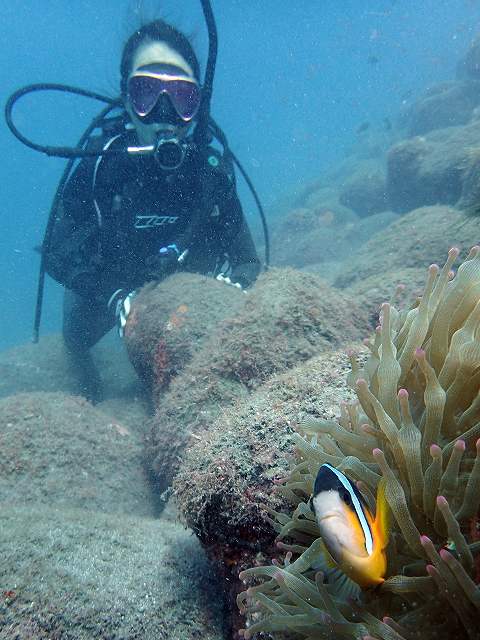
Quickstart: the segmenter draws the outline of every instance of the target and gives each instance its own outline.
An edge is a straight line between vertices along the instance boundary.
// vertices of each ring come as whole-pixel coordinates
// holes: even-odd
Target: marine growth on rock
[[[320,639],[327,638],[376,638],[384,640],[457,638],[464,639],[480,638],[480,534],[478,513],[480,490],[480,247],[474,247],[455,275],[450,271],[460,251],[451,249],[444,267],[430,266],[423,294],[408,310],[400,311],[387,302],[381,306],[380,323],[373,339],[367,343],[371,353],[362,366],[352,353],[349,383],[354,387],[359,401],[342,407],[339,421],[311,420],[299,425],[294,435],[296,447],[288,477],[279,481],[276,489],[293,505],[291,514],[271,511],[268,517],[278,534],[278,549],[285,556],[274,565],[253,567],[239,575],[250,586],[238,597],[238,605],[248,618],[243,634],[247,639],[262,631],[268,637]],[[340,599],[323,574],[315,569],[322,542],[309,502],[318,468],[328,462],[353,479],[371,506],[380,478],[386,478],[386,498],[392,513],[390,542],[387,551],[388,567],[385,582],[374,590],[363,590],[360,601]]]

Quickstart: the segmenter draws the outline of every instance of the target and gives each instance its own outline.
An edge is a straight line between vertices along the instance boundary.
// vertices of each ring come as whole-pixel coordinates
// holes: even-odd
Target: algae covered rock
[[[272,264],[276,266],[290,266],[301,268],[309,264],[339,259],[349,251],[343,240],[343,230],[345,226],[353,224],[358,220],[358,216],[349,208],[340,203],[338,190],[329,187],[312,185],[303,192],[295,201],[295,206],[291,206],[287,211],[280,216],[273,217],[272,226]]]
[[[153,502],[143,469],[143,446],[141,434],[125,424],[96,408],[81,397],[67,396],[61,393],[39,393],[14,395],[0,400],[0,494],[3,504],[68,507],[147,516],[153,514]]]
[[[417,136],[394,145],[389,151],[387,159],[387,190],[390,207],[396,212],[403,213],[419,207],[440,204],[456,204],[464,195],[464,182],[472,163],[478,156],[478,149],[480,145],[480,122],[476,120],[465,126],[451,127],[430,132],[424,136]]]
[[[473,41],[464,55],[459,61],[457,65],[457,77],[462,78],[469,78],[475,80],[480,80],[480,38],[478,35]]]
[[[353,394],[346,385],[345,378],[349,368],[349,361],[345,352],[330,351],[314,357],[282,374],[274,376],[247,397],[224,410],[203,434],[201,439],[195,441],[186,453],[173,485],[176,503],[186,524],[193,529],[205,545],[221,547],[221,555],[234,557],[248,542],[262,548],[272,542],[273,531],[260,508],[262,504],[278,505],[282,500],[271,491],[273,478],[283,477],[288,467],[285,453],[292,447],[292,426],[308,416],[334,417],[340,403]]]
[[[476,79],[467,79],[440,83],[429,88],[423,96],[416,100],[410,108],[408,116],[408,132],[410,136],[424,135],[431,130],[467,124],[471,118],[474,108],[480,104],[480,82]]]
[[[416,209],[401,217],[374,236],[362,247],[357,251],[345,265],[335,280],[335,285],[341,288],[351,287],[355,283],[373,276],[383,277],[383,274],[401,271],[407,268],[418,268],[430,261],[439,263],[450,247],[458,245],[470,246],[478,235],[478,223],[476,219],[452,207],[435,206]],[[401,276],[396,282],[402,282]]]
[[[204,338],[214,332],[219,321],[227,315],[233,315],[244,301],[242,293],[234,287],[229,287],[213,279],[195,274],[180,273],[174,275],[158,284],[149,284],[142,289],[132,303],[132,308],[125,331],[125,339],[130,359],[137,372],[152,390],[154,397],[167,387],[172,377],[178,374],[190,360]]]
[[[194,356],[183,372],[172,381],[170,388],[157,407],[148,444],[148,457],[160,492],[168,487],[175,474],[186,447],[197,440],[224,409],[277,373],[281,373],[319,353],[359,339],[368,331],[368,323],[365,313],[350,298],[333,289],[316,276],[289,269],[274,269],[260,277],[256,284],[245,296],[245,303],[236,316],[223,321],[211,337]]]
[[[384,169],[377,162],[371,161],[362,161],[358,166],[354,172],[346,179],[342,185],[340,193],[340,202],[351,209],[361,218],[385,211],[389,208],[388,204],[385,173]]]
[[[362,279],[355,281],[353,285],[344,290],[367,312],[373,328],[378,322],[378,316],[381,304],[384,302],[393,300],[402,307],[420,295],[423,289],[425,277],[425,270],[417,267],[406,268],[373,274]]]
[[[285,476],[288,471],[287,457],[292,447],[291,433],[294,425],[308,416],[333,418],[340,401],[352,396],[345,383],[348,359],[344,352],[328,352],[315,357],[283,374],[273,377],[248,397],[222,412],[203,435],[188,449],[174,482],[174,497],[183,520],[193,529],[216,564],[223,581],[223,588],[232,605],[242,586],[238,579],[239,572],[256,562],[274,557],[278,552],[274,544],[275,532],[265,514],[265,505],[270,509],[284,508],[284,500],[272,490],[274,480]],[[237,629],[243,626],[234,614],[231,625]]]
[[[22,392],[62,392],[68,394],[78,393],[76,378],[70,367],[65,351],[62,335],[46,335],[41,337],[38,343],[28,343],[13,347],[0,353],[0,397]],[[107,336],[92,349],[92,355],[104,382],[104,397],[106,401],[127,395],[131,398],[142,395],[140,385],[118,336],[112,334]]]
[[[223,640],[222,625],[221,596],[216,589],[213,576],[198,541],[180,526],[155,520],[100,513],[92,510],[11,506],[0,503],[2,515],[2,534],[0,538],[0,581],[3,589],[0,604],[0,637],[4,640],[34,639],[79,640],[93,639],[106,640]]]
[[[470,154],[468,166],[463,176],[462,183],[462,189],[461,196],[457,204],[458,207],[465,210],[478,215],[480,208],[480,145],[476,145],[470,149]]]

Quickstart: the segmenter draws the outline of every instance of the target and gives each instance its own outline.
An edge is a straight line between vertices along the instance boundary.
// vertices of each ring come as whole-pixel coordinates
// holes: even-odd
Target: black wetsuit
[[[121,288],[127,293],[152,280],[160,280],[174,271],[180,270],[216,275],[228,263],[230,279],[245,287],[250,285],[259,273],[260,265],[252,238],[244,217],[236,191],[233,169],[219,151],[210,147],[203,153],[191,145],[179,170],[163,171],[152,156],[132,156],[125,153],[85,159],[81,161],[67,183],[54,227],[49,250],[45,257],[47,273],[66,287],[64,306],[64,336],[67,347],[78,367],[86,395],[95,396],[96,376],[88,351],[116,322],[108,302],[114,292]],[[136,142],[132,133],[124,133],[97,141],[100,147],[123,148]],[[185,254],[184,262],[177,262],[178,254]],[[170,245],[175,245],[175,250],[164,251]]]

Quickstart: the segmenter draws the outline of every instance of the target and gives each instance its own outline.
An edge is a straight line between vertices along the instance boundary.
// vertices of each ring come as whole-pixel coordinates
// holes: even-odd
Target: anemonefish
[[[315,482],[311,503],[327,554],[333,562],[329,566],[338,569],[362,588],[374,587],[384,582],[387,566],[386,549],[388,542],[388,517],[389,509],[385,497],[385,485],[382,479],[379,484],[376,502],[376,515],[373,517],[362,495],[352,482],[340,471],[328,464],[323,464],[319,469]]]

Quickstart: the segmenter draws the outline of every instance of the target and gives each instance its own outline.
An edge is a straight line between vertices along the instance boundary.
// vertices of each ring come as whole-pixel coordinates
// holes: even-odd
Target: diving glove
[[[113,311],[118,329],[119,336],[123,338],[125,328],[131,309],[132,302],[136,295],[136,291],[132,291],[128,293],[123,289],[119,289],[114,292],[110,298],[107,307]]]
[[[222,273],[221,273],[216,276],[216,280],[228,285],[233,286],[241,290],[243,290],[243,289],[242,285],[238,282],[233,282],[229,277]]]
[[[149,257],[145,260],[146,272],[146,278],[149,280],[155,280],[160,281],[171,275],[179,269],[184,261],[188,253],[188,249],[182,252],[179,249],[176,244],[170,244],[160,248],[157,253]]]

